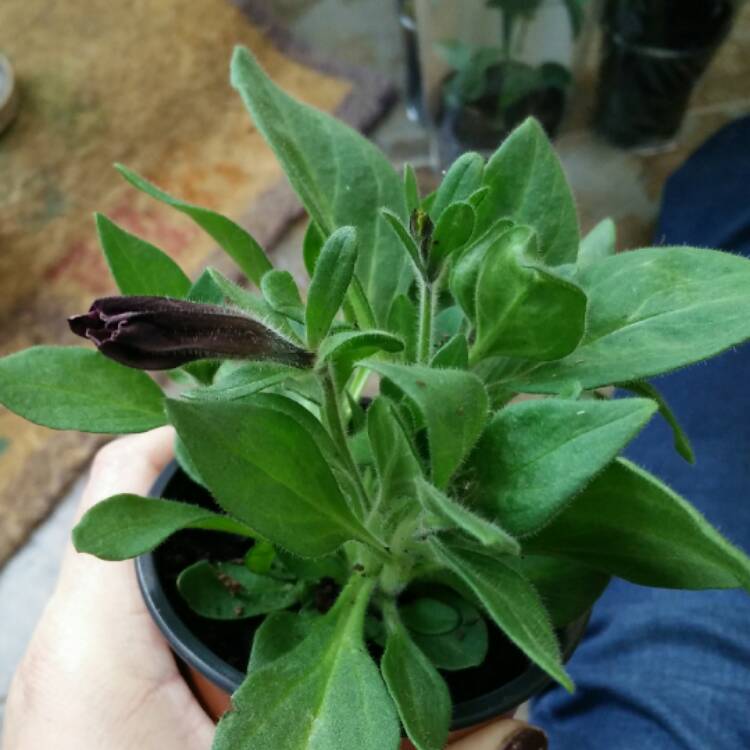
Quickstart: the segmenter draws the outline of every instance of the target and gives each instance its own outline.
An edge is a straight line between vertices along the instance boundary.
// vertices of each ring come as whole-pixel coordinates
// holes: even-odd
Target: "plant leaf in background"
[[[268,615],[260,626],[255,632],[248,668],[248,673],[252,674],[291,651],[309,635],[312,628],[318,617],[301,613],[285,611],[277,611]]]
[[[0,359],[0,403],[15,413],[34,423],[55,429],[117,434],[143,432],[167,423],[161,388],[145,372],[125,367],[90,349],[75,347],[36,346]]]
[[[158,296],[174,297],[180,299],[186,297],[191,287],[191,281],[171,258],[153,245],[132,234],[128,233],[106,217],[96,213],[95,218],[99,240],[109,267],[120,291],[125,295]]]
[[[271,146],[312,219],[327,236],[339,227],[351,224],[356,228],[359,245],[357,275],[375,312],[378,323],[383,327],[393,298],[408,289],[412,276],[408,263],[398,242],[379,215],[380,208],[387,207],[405,222],[406,206],[402,181],[387,159],[375,145],[340,121],[301,103],[287,95],[270,80],[251,53],[243,48],[236,48],[231,67],[231,81],[240,93],[258,128]]]
[[[476,237],[488,231],[499,218],[508,218],[517,223],[531,226],[538,234],[540,259],[547,265],[552,266],[575,262],[579,244],[578,221],[573,197],[557,155],[537,120],[529,119],[511,133],[487,163],[484,173],[484,184],[490,188],[490,192],[477,208]]]
[[[444,266],[447,258],[463,249],[470,239],[473,233],[475,221],[475,211],[471,204],[465,201],[459,201],[451,204],[442,212],[434,229],[429,260],[429,275],[432,280],[437,279]]]
[[[471,449],[481,433],[487,418],[488,401],[485,389],[480,380],[472,373],[453,370],[438,370],[418,365],[409,366],[368,361],[367,367],[392,381],[405,395],[415,403],[422,414],[426,424],[430,448],[430,457],[433,481],[439,488],[444,486]]]
[[[133,171],[120,164],[114,166],[126,180],[135,187],[153,198],[171,206],[189,217],[213,238],[222,249],[230,255],[247,277],[259,287],[262,276],[273,267],[261,246],[247,231],[226,217],[208,209],[196,206],[171,196]]]
[[[261,281],[261,289],[266,300],[275,311],[298,322],[304,322],[305,310],[295,281],[292,275],[287,271],[273,269],[265,273]]]
[[[222,562],[213,564],[205,560],[201,560],[182,570],[177,580],[177,586],[181,595],[193,611],[204,617],[220,620],[232,620],[248,618],[287,608],[297,602],[302,592],[302,584],[285,581],[251,572],[245,565]]]
[[[418,182],[415,171],[412,165],[407,162],[404,167],[403,179],[407,205],[407,213],[411,213],[420,207],[420,199]]]
[[[616,227],[612,219],[606,218],[600,222],[581,240],[578,258],[578,269],[583,269],[616,253]]]
[[[504,561],[464,549],[452,549],[432,538],[429,543],[437,558],[470,588],[498,626],[530,659],[572,693],[573,685],[561,662],[559,646],[548,616],[535,590],[525,578]]]
[[[607,465],[638,432],[656,411],[656,404],[651,400],[630,398],[610,401],[576,401],[557,399],[531,400],[509,405],[495,414],[489,423],[472,457],[470,465],[476,476],[478,505],[512,535],[525,536],[537,531],[559,513],[573,495]]]
[[[395,750],[399,741],[399,723],[395,708],[376,666],[365,648],[362,635],[364,615],[371,587],[355,579],[342,593],[333,609],[313,626],[308,636],[295,648],[257,670],[252,670],[232,698],[233,707],[219,722],[213,750],[237,750],[243,748],[266,750]]]
[[[184,443],[197,469],[222,507],[268,540],[302,556],[313,557],[331,552],[347,540],[358,539],[369,542],[373,539],[352,514],[325,459],[309,433],[290,416],[251,399],[238,402],[205,402],[167,401],[170,419]]]
[[[561,383],[577,379],[585,389],[642,379],[673,370],[715,355],[730,347],[741,343],[750,337],[750,265],[745,258],[720,251],[683,247],[659,247],[631,251],[611,256],[580,270],[575,279],[589,298],[589,312],[586,334],[577,350],[560,361],[546,363],[513,381],[513,387],[524,392],[554,393]]]
[[[430,363],[430,368],[439,368],[468,369],[469,363],[469,352],[468,343],[465,335],[460,332],[448,340],[434,355]]]
[[[195,505],[170,500],[147,498],[129,494],[120,494],[108,498],[89,509],[73,529],[73,541],[77,551],[91,554],[106,560],[122,560],[136,557],[152,550],[177,531],[188,528],[218,531],[252,537],[253,533],[247,526],[229,516],[217,514]]]
[[[550,524],[523,545],[529,553],[565,557],[638,584],[666,588],[701,589],[742,587],[750,591],[750,559],[720,535],[693,507],[647,472],[620,458],[601,474]]]
[[[536,266],[531,259],[536,253],[536,235],[526,227],[516,227],[504,233],[488,251],[479,271],[476,288],[476,314],[477,328],[476,341],[470,354],[470,360],[475,362],[488,356],[499,355],[538,360],[556,360],[572,352],[582,339],[586,326],[587,298],[579,287]]]
[[[381,663],[381,671],[389,692],[395,704],[407,734],[418,750],[443,750],[448,734],[451,717],[451,698],[446,683],[428,658],[413,641],[395,613],[389,620],[388,626],[389,630]]]
[[[342,227],[331,234],[323,245],[316,263],[309,288],[306,312],[307,342],[310,349],[315,349],[327,333],[335,316],[343,303],[353,276],[358,249],[357,232],[351,227]]]
[[[394,300],[389,311],[387,328],[399,335],[405,344],[404,355],[404,360],[408,363],[414,362],[416,358],[418,319],[418,314],[416,306],[407,296],[402,294],[397,296]]]
[[[652,400],[657,403],[661,415],[672,430],[675,450],[690,464],[695,463],[695,456],[690,441],[667,402],[658,390],[650,383],[646,381],[635,381],[631,382],[618,384],[618,387],[632,392],[638,395]]]

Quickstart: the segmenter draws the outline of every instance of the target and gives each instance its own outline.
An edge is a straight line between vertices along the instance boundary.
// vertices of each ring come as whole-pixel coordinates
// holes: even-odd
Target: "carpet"
[[[222,266],[215,244],[185,217],[133,190],[110,166],[120,161],[178,197],[222,212],[246,225],[263,245],[270,247],[300,210],[275,161],[228,82],[228,64],[234,44],[245,44],[253,50],[275,81],[291,93],[362,128],[371,125],[387,106],[390,88],[378,77],[321,61],[289,39],[269,17],[261,0],[230,3],[225,0],[133,0],[127,3],[93,0],[59,3],[52,0],[4,0],[0,5],[0,48],[14,63],[21,97],[18,119],[0,138],[0,356],[36,344],[76,344],[65,323],[66,316],[86,309],[92,299],[115,291],[96,241],[91,212],[96,210],[167,251],[194,278],[208,262]],[[31,424],[0,408],[0,565],[52,507],[103,438],[99,436],[51,431]]]

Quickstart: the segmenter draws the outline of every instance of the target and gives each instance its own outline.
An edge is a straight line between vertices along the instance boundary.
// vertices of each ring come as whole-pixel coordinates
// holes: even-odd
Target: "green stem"
[[[418,341],[417,362],[428,364],[432,351],[433,332],[434,324],[434,309],[435,297],[434,290],[431,284],[426,281],[422,281],[420,287],[420,305],[419,318]]]
[[[334,383],[334,378],[331,365],[324,373],[321,382],[323,393],[323,404],[325,417],[329,432],[334,443],[338,448],[340,455],[351,475],[357,489],[357,509],[359,519],[365,519],[368,505],[367,493],[363,483],[361,475],[352,455],[346,435],[341,413],[339,400]]]

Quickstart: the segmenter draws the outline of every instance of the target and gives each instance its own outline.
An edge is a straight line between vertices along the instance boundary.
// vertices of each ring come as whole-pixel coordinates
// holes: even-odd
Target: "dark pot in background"
[[[139,584],[147,606],[157,625],[177,656],[186,680],[208,713],[216,720],[230,706],[230,696],[239,686],[244,677],[243,671],[255,627],[259,625],[263,618],[216,623],[191,613],[179,596],[174,578],[170,573],[170,566],[180,566],[196,560],[196,549],[206,546],[202,554],[216,559],[217,551],[222,550],[225,560],[236,556],[238,550],[233,548],[234,538],[216,532],[184,531],[175,535],[154,552],[138,558],[135,563]],[[510,715],[521,704],[550,685],[552,680],[537,667],[530,664],[516,649],[515,660],[521,657],[520,666],[509,680],[479,695],[456,703],[451,730],[462,733],[504,715]],[[207,492],[189,479],[174,462],[161,473],[150,494],[210,506],[212,502]],[[570,657],[583,636],[589,617],[588,613],[558,632],[565,661]],[[228,640],[236,640],[244,652],[237,657],[217,653],[231,645]],[[202,630],[217,630],[201,637],[197,634]],[[445,674],[450,686],[452,676],[456,673]],[[237,544],[247,545],[247,540],[237,540]],[[484,669],[478,666],[472,672]]]
[[[668,144],[676,135],[683,121],[695,84],[706,69],[730,30],[735,10],[735,0],[606,0],[603,13],[603,37],[594,122],[595,129],[614,144],[625,147],[654,148]]]
[[[420,123],[425,123],[425,117],[417,32],[417,26],[413,0],[397,0],[397,13],[400,26],[402,30],[405,70],[404,92],[407,116],[410,120]]]

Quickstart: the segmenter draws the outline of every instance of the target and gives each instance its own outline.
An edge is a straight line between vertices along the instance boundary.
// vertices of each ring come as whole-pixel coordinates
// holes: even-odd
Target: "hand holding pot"
[[[137,585],[132,562],[106,563],[88,555],[80,555],[68,546],[57,587],[37,627],[28,650],[14,678],[6,707],[2,750],[18,750],[106,748],[110,750],[209,750],[214,729],[181,677],[169,648],[147,612]],[[125,492],[146,494],[163,467],[171,457],[173,437],[170,427],[112,442],[97,454],[78,515],[108,495]]]

